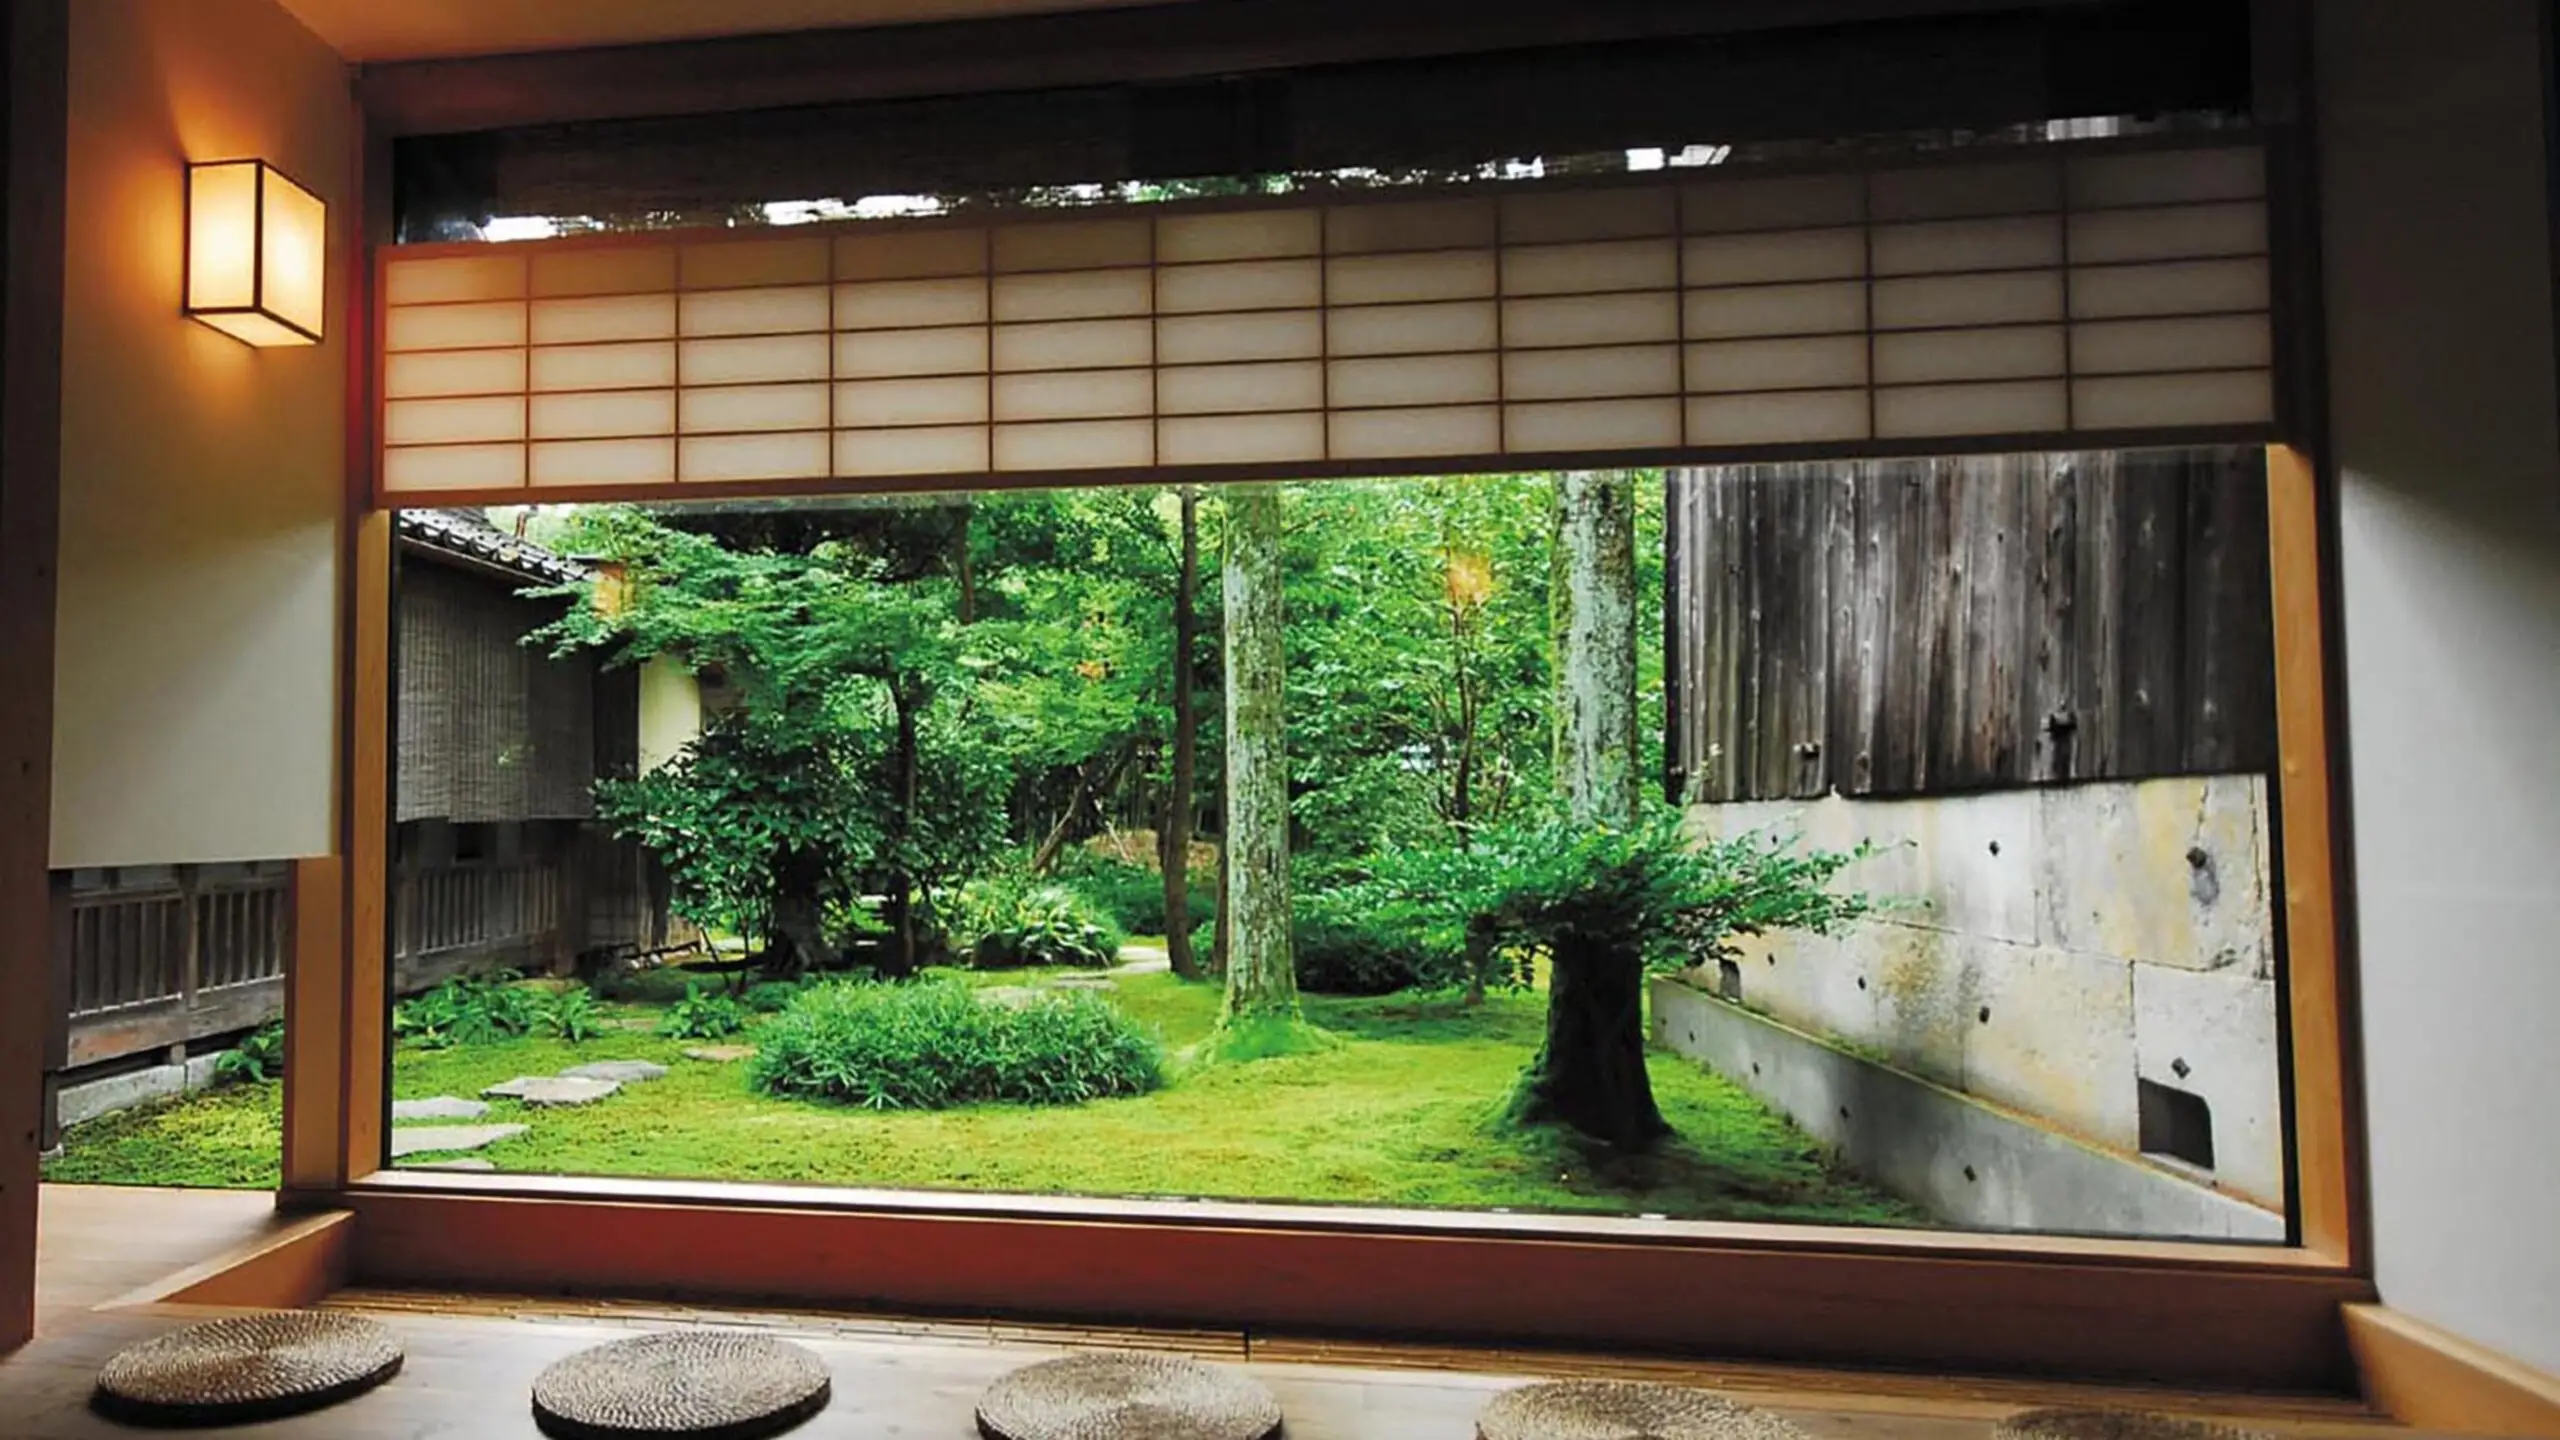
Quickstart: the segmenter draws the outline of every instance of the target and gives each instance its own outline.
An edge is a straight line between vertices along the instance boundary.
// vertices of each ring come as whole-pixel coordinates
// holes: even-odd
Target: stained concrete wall
[[[1702,993],[1677,979],[1659,979],[1651,989],[1652,1028],[1655,1042],[1701,1062],[1752,1090],[1870,1181],[1919,1205],[1944,1222],[1979,1229],[2279,1242],[2287,1235],[2283,1217],[2154,1164],[2072,1139],[2033,1119],[1898,1071]]]
[[[2138,1079],[2201,1095],[2211,1111],[2216,1166],[2198,1178],[2272,1211],[2283,1208],[2284,1176],[2267,787],[2257,776],[2212,776],[2085,784],[1910,800],[1735,803],[1692,807],[1689,823],[1702,836],[1791,831],[1818,848],[1879,847],[1839,883],[1893,900],[1894,907],[1835,936],[1789,934],[1743,941],[1739,980],[1743,1001],[1794,1026],[1872,1048],[1914,1075],[2025,1112],[2090,1143],[2129,1154],[2140,1152]]]
[[[644,774],[666,763],[700,734],[703,711],[702,691],[690,669],[669,657],[659,656],[645,661],[639,672],[638,765]]]
[[[2560,758],[2560,462],[2542,57],[2549,42],[2533,0],[2426,5],[2403,0],[2319,0],[2313,16],[2332,435],[2336,477],[2356,939],[2376,1278],[2387,1304],[2560,1375],[2560,1245],[2552,1238],[2553,1197],[2560,1194],[2560,1052],[2552,1026],[2560,1010]]]

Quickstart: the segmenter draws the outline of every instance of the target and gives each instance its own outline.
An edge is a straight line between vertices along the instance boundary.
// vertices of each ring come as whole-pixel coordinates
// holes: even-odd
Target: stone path
[[[587,1063],[570,1067],[559,1072],[560,1077],[610,1081],[619,1084],[640,1083],[663,1078],[669,1073],[667,1067],[651,1062],[636,1060],[612,1060]]]
[[[440,1096],[422,1100],[395,1100],[392,1107],[392,1121],[394,1125],[421,1123],[478,1120],[487,1115],[490,1106],[482,1101]]]
[[[414,1154],[478,1150],[501,1140],[525,1133],[530,1128],[522,1123],[474,1126],[413,1126],[396,1128],[392,1131],[390,1149],[392,1158],[397,1159]]]
[[[688,1047],[681,1052],[689,1059],[714,1063],[731,1063],[751,1058],[758,1053],[758,1047],[750,1045],[726,1044]]]
[[[480,1093],[484,1098],[509,1098],[534,1107],[574,1107],[593,1103],[617,1093],[621,1087],[618,1081],[559,1075],[546,1076],[522,1076],[484,1088]]]

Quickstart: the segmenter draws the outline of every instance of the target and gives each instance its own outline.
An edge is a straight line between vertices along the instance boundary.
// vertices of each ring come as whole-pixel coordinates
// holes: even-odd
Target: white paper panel
[[[1494,349],[1499,326],[1495,304],[1490,301],[1368,307],[1334,310],[1325,315],[1327,344],[1332,355],[1351,356]]]
[[[531,447],[530,480],[533,486],[665,484],[675,480],[676,442],[670,437],[536,443]]]
[[[2069,418],[2065,383],[2057,380],[1881,389],[1876,392],[1876,437],[1889,438],[2047,432],[2065,429]]]
[[[1998,274],[1923,277],[1876,281],[1873,294],[1874,324],[1878,331],[1929,326],[1962,326],[2061,320],[2064,314],[2064,280],[2060,270]]]
[[[994,418],[1000,422],[1136,416],[1150,414],[1153,402],[1153,371],[1141,370],[1075,371],[997,375],[993,385]]]
[[[386,348],[392,352],[423,350],[520,346],[526,339],[526,304],[508,301],[393,308],[387,313]]]
[[[1112,319],[997,327],[994,333],[993,350],[994,366],[998,371],[1143,366],[1153,362],[1153,323],[1143,319]]]
[[[537,440],[632,436],[668,435],[674,432],[676,415],[675,393],[671,390],[649,391],[612,391],[535,395],[529,402],[530,433]]]
[[[2066,367],[2065,333],[2062,326],[2034,326],[1983,330],[1960,330],[1878,335],[1874,342],[1875,381],[1880,385],[2061,375]]]
[[[1155,276],[1155,304],[1159,314],[1316,307],[1324,302],[1324,275],[1321,261],[1307,258],[1164,267]]]
[[[1338,360],[1331,363],[1331,403],[1335,408],[1392,407],[1496,401],[1500,395],[1498,357],[1490,353],[1403,358]]]
[[[777,335],[827,331],[830,327],[830,293],[823,285],[688,293],[681,297],[679,332],[684,336]]]
[[[1681,390],[1681,361],[1678,346],[1667,345],[1509,353],[1503,357],[1503,398],[1518,401],[1671,395]]]
[[[2133,320],[2077,324],[2072,331],[2072,370],[2083,375],[2117,372],[2262,367],[2271,364],[2271,335],[2263,315],[2235,315],[2156,320]]]
[[[822,382],[787,385],[698,388],[686,390],[681,409],[681,428],[688,434],[723,432],[826,429],[830,422],[830,388]]]
[[[873,231],[840,237],[834,244],[834,277],[840,280],[884,280],[983,274],[987,263],[988,237],[984,230],[937,228]]]
[[[1690,391],[1707,392],[1829,388],[1863,385],[1867,381],[1869,339],[1863,335],[1713,342],[1686,346],[1685,385]]]
[[[1024,471],[1143,467],[1153,463],[1154,425],[1147,420],[1096,420],[995,427],[993,460],[998,471]]]
[[[679,479],[686,482],[731,481],[808,478],[826,474],[831,465],[830,438],[825,432],[798,434],[761,434],[683,438],[678,442]]]
[[[1677,195],[1670,188],[1644,188],[1541,193],[1517,191],[1501,196],[1501,239],[1505,245],[1529,245],[1573,241],[1672,235],[1677,229]]]
[[[780,239],[729,240],[684,246],[679,255],[680,284],[686,289],[721,289],[757,286],[825,283],[830,277],[830,242],[821,235]]]
[[[1156,400],[1158,414],[1171,416],[1255,411],[1318,410],[1325,406],[1324,366],[1315,360],[1266,363],[1167,368],[1157,373]]]
[[[1490,197],[1417,202],[1350,204],[1331,209],[1327,216],[1327,252],[1334,255],[1464,249],[1494,245],[1498,234],[1496,205]]]
[[[390,356],[385,367],[384,394],[391,398],[474,395],[519,392],[525,387],[526,353],[521,349],[423,352]]]
[[[1693,183],[1683,188],[1682,211],[1685,230],[1695,234],[1797,229],[1861,223],[1865,212],[1863,176],[1840,174],[1746,179],[1724,179]]]
[[[1682,406],[1676,397],[1656,399],[1616,399],[1513,405],[1506,408],[1506,449],[1514,452],[1545,453],[1578,450],[1666,448],[1682,444]]]
[[[994,268],[999,271],[1066,270],[1148,265],[1153,260],[1150,221],[1138,217],[1101,220],[1025,224],[995,229],[993,248]]]
[[[914,426],[982,423],[988,418],[989,386],[983,377],[873,380],[839,384],[836,392],[835,415],[838,425],[867,427],[893,425]]]
[[[1321,413],[1299,413],[1164,420],[1159,427],[1157,462],[1169,465],[1236,464],[1324,459],[1325,418]]]
[[[1506,348],[1535,348],[1672,341],[1680,338],[1680,296],[1672,290],[1656,292],[1586,297],[1564,297],[1504,301],[1502,341]]]
[[[524,257],[516,254],[409,260],[392,264],[386,272],[384,291],[386,303],[397,305],[520,298],[525,292],[528,271]]]
[[[1320,252],[1323,234],[1323,215],[1316,209],[1170,215],[1157,222],[1154,258],[1160,263],[1172,264],[1271,257],[1311,256]]]
[[[1562,295],[1624,290],[1671,289],[1679,283],[1679,242],[1667,237],[1661,239],[1520,247],[1504,250],[1501,265],[1501,289],[1508,296]]]
[[[989,317],[989,285],[980,277],[870,282],[837,286],[834,319],[836,328],[847,330],[917,328],[984,323]]]
[[[676,288],[676,254],[672,248],[621,247],[535,254],[531,269],[531,294],[545,297],[656,293]]]
[[[2265,207],[2256,201],[2215,205],[2094,212],[2071,216],[2070,245],[2075,265],[2202,256],[2223,256],[2265,253],[2268,245]]]
[[[2062,197],[2059,162],[2041,159],[1988,164],[1955,164],[1875,173],[1869,180],[1869,217],[1877,221],[2027,213],[2059,209]]]
[[[1687,403],[1687,443],[1699,445],[1755,445],[1868,439],[1869,391],[1859,390],[1797,391],[1774,394],[1697,397]]]
[[[1882,276],[2059,266],[2063,260],[2063,223],[2058,214],[1876,226],[1873,232],[1872,273]]]
[[[835,369],[838,376],[850,378],[983,373],[989,368],[989,330],[979,327],[892,332],[864,332],[839,335],[835,341]]]
[[[689,340],[679,343],[680,378],[685,386],[823,379],[829,376],[830,344],[826,334],[792,336]]]
[[[406,492],[507,488],[525,483],[525,448],[519,444],[490,444],[391,448],[384,452],[383,485],[387,491]]]
[[[2071,201],[2075,208],[2154,204],[2194,200],[2255,198],[2264,194],[2263,154],[2252,146],[2225,149],[2181,150],[2080,157],[2069,165]]]
[[[2269,300],[2267,263],[2262,260],[2193,261],[2083,269],[2073,273],[2071,300],[2073,318],[2081,319],[2264,309]]]
[[[672,386],[676,379],[676,345],[671,341],[641,343],[542,348],[531,351],[530,382],[535,392]]]
[[[2236,371],[2201,374],[2082,379],[2074,387],[2075,424],[2081,429],[2155,429],[2187,426],[2264,423],[2275,419],[2271,378],[2267,371]]]
[[[1498,267],[1496,253],[1486,250],[1335,257],[1328,263],[1326,296],[1330,305],[1351,305],[1490,297],[1496,293]]]
[[[1428,409],[1339,411],[1330,418],[1331,453],[1336,460],[1441,455],[1490,455],[1500,450],[1500,410],[1494,406]]]
[[[550,345],[669,338],[676,334],[676,297],[663,294],[544,300],[533,302],[531,313],[531,339],[536,345]]]
[[[1312,312],[1167,318],[1157,322],[1158,362],[1168,365],[1315,357],[1323,353],[1325,316]]]
[[[1685,330],[1690,338],[1711,339],[1812,334],[1864,330],[1867,318],[1867,288],[1865,282],[1826,282],[1690,292],[1685,299]]]
[[[1778,231],[1699,237],[1686,240],[1683,267],[1684,281],[1692,287],[1858,277],[1866,273],[1866,231],[1854,229]]]
[[[525,401],[518,396],[487,398],[388,401],[383,409],[385,442],[394,446],[522,439],[525,432]]]
[[[964,427],[842,432],[835,439],[835,474],[852,477],[915,474],[979,473],[988,470],[989,438],[985,427]]]
[[[1149,313],[1152,293],[1150,271],[1143,268],[1005,275],[994,278],[992,310],[995,320],[1018,322],[1144,315]]]

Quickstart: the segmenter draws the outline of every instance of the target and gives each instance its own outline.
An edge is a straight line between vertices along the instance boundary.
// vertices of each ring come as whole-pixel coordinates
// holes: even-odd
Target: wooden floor
[[[323,1415],[218,1433],[246,1437],[336,1437],[340,1440],[455,1440],[536,1435],[524,1398],[542,1367],[590,1343],[672,1325],[742,1326],[793,1337],[825,1356],[837,1376],[834,1404],[797,1434],[813,1440],[969,1440],[976,1394],[1007,1368],[1099,1344],[1179,1350],[1245,1366],[1280,1396],[1291,1440],[1469,1440],[1477,1411],[1493,1393],[1539,1374],[1623,1374],[1709,1386],[1782,1413],[1820,1440],[1985,1440],[1997,1417],[2039,1403],[2119,1403],[2243,1418],[2297,1440],[2418,1440],[2344,1402],[2317,1398],[2201,1396],[2024,1382],[1851,1374],[1748,1365],[1630,1361],[1271,1339],[1218,1331],[1112,1332],[1013,1324],[712,1310],[648,1303],[353,1291],[329,1304],[375,1314],[400,1332],[411,1355],[404,1373],[385,1389]],[[15,1440],[79,1440],[132,1434],[91,1416],[84,1403],[98,1366],[118,1348],[207,1312],[132,1301],[158,1279],[260,1237],[272,1224],[264,1196],[48,1187],[39,1271],[41,1332],[35,1345],[0,1363],[0,1434]]]

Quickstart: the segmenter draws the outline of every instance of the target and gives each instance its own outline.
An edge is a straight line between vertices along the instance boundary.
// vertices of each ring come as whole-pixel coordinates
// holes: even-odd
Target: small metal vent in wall
[[[2216,1164],[2210,1108],[2206,1100],[2198,1095],[2142,1078],[2138,1083],[2138,1124],[2140,1149],[2146,1154],[2163,1156],[2211,1171]]]

